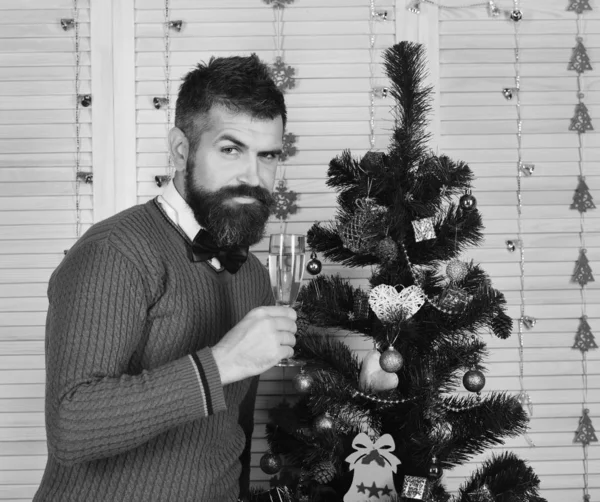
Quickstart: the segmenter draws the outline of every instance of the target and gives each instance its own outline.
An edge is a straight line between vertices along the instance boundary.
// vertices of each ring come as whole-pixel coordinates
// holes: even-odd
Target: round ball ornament
[[[510,17],[513,21],[517,22],[521,20],[523,15],[522,16],[522,11],[519,10],[519,9],[515,9],[511,12]]]
[[[280,456],[272,453],[265,453],[260,460],[260,466],[262,471],[269,475],[273,475],[278,473],[282,467],[282,461]]]
[[[312,275],[316,275],[320,273],[322,269],[322,263],[317,258],[317,254],[313,251],[311,254],[311,258],[309,262],[307,263],[306,268],[307,272]]]
[[[483,373],[479,370],[470,370],[466,372],[463,378],[463,384],[466,389],[471,392],[480,392],[484,388],[485,384],[485,377]]]
[[[386,351],[381,354],[379,361],[381,367],[385,372],[390,373],[395,373],[401,369],[403,365],[404,361],[402,355],[393,347],[389,347]]]
[[[446,273],[449,278],[452,282],[457,282],[462,280],[466,277],[468,270],[466,263],[458,260],[453,260],[448,263],[446,269]]]
[[[320,433],[329,432],[333,430],[334,426],[334,422],[332,418],[325,414],[316,418],[313,423],[313,428],[315,432]]]
[[[459,206],[465,211],[471,211],[476,208],[477,204],[476,198],[471,194],[471,190],[467,190],[465,194],[460,198],[459,202]]]
[[[314,381],[313,377],[307,373],[301,372],[296,375],[293,380],[293,384],[296,391],[301,394],[307,394],[311,391]]]

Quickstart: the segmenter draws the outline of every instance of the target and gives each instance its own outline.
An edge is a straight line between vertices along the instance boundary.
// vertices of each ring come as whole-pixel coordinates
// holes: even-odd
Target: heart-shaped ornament
[[[425,301],[425,296],[422,290],[418,286],[414,285],[404,288],[400,293],[392,286],[383,284],[377,286],[372,289],[369,295],[369,305],[382,322],[392,322],[402,316],[407,319],[413,316],[421,307]]]
[[[361,391],[368,393],[372,392],[375,393],[395,389],[398,385],[398,377],[396,373],[388,373],[382,369],[379,361],[381,354],[376,349],[368,352],[363,360],[359,378],[359,387]]]

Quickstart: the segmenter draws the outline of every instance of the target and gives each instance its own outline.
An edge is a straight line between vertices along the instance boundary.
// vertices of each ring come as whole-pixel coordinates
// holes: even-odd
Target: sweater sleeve
[[[71,464],[109,457],[136,448],[161,433],[183,424],[225,410],[225,404],[219,373],[209,348],[151,370],[132,375],[126,373],[129,361],[142,339],[149,302],[149,295],[139,270],[124,256],[105,241],[96,241],[77,246],[72,249],[52,276],[48,290],[49,304],[46,326],[46,355],[47,373],[46,396],[46,423],[49,451],[60,463]]]

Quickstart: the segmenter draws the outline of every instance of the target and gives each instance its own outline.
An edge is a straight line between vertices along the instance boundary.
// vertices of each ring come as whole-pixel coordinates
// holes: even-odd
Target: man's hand
[[[293,348],[296,342],[296,313],[293,308],[280,306],[269,306],[253,309],[212,348],[213,355],[219,370],[222,384],[224,385],[260,374],[274,366],[283,358],[292,357],[294,353]]]

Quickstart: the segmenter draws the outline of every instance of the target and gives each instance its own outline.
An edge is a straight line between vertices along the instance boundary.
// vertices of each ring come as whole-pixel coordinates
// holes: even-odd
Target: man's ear
[[[182,130],[174,126],[169,132],[168,138],[170,155],[176,171],[184,171],[186,167],[189,153],[189,142]]]

